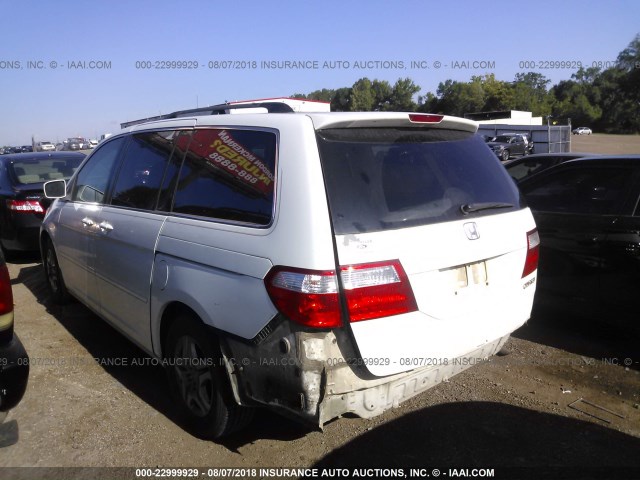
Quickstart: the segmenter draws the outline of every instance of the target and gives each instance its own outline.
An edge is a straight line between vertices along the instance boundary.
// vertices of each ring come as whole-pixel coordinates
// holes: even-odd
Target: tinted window
[[[28,159],[12,162],[9,166],[10,175],[19,183],[24,184],[45,182],[55,179],[69,179],[80,164],[84,158],[83,157],[59,158],[34,159]]]
[[[632,170],[623,168],[597,168],[586,166],[580,166],[579,168],[557,171],[522,188],[530,207],[534,210],[553,212],[578,213],[585,214],[631,214],[624,211],[625,199],[632,182]]]
[[[194,132],[180,175],[174,199],[173,212],[264,225],[269,224],[272,218],[276,143],[276,134],[262,131],[202,129]]]
[[[465,132],[438,130],[381,128],[377,129],[332,129],[319,132],[318,139],[334,228],[337,234],[379,231],[416,225],[423,225],[466,218],[461,211],[461,205],[486,202],[508,204],[512,207],[496,210],[483,210],[473,213],[472,216],[491,214],[520,208],[519,193],[514,183],[481,138]]]
[[[538,159],[524,159],[513,163],[506,166],[507,171],[512,178],[519,180],[551,167],[558,163],[558,160],[551,158],[540,158]]]
[[[72,196],[72,200],[76,201],[93,202],[102,202],[109,182],[110,177],[121,147],[124,143],[125,137],[120,137],[105,144],[95,151],[88,161],[78,173],[73,190]]]
[[[144,209],[155,209],[164,174],[173,150],[176,131],[163,131],[159,132],[142,133],[133,135],[127,147],[121,167],[118,174],[111,201],[113,205]]]

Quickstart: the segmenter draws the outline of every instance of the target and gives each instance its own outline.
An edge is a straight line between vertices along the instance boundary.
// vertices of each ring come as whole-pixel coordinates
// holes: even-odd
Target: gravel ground
[[[0,427],[0,467],[44,467],[37,469],[0,469],[0,478],[110,478],[118,472],[99,470],[60,470],[53,467],[181,467],[258,469],[263,468],[403,468],[406,476],[411,468],[495,468],[497,474],[511,467],[561,467],[561,473],[578,467],[635,468],[623,473],[640,477],[640,361],[636,343],[586,332],[578,335],[576,325],[559,326],[556,318],[535,318],[513,335],[503,354],[480,364],[375,419],[342,418],[325,425],[324,432],[312,430],[261,409],[249,429],[219,443],[198,439],[188,434],[176,420],[161,367],[148,364],[151,359],[79,303],[57,308],[50,303],[40,266],[32,256],[10,265],[16,306],[16,329],[32,360],[29,385],[24,399]],[[95,359],[126,358],[129,367],[105,366]],[[127,471],[122,478],[134,478],[133,471]]]

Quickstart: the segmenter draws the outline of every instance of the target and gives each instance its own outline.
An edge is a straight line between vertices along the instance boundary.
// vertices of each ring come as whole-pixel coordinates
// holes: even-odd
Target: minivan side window
[[[270,224],[273,214],[276,147],[277,142],[275,133],[267,131],[228,129],[200,129],[195,131],[182,167],[174,198],[173,212],[236,222],[249,223],[264,226]]]
[[[131,208],[151,210],[155,209],[160,187],[162,183],[165,171],[174,148],[174,141],[177,131],[161,131],[141,133],[132,135],[131,140],[128,145],[116,181],[110,203],[115,206],[122,206]]]
[[[125,141],[125,137],[120,137],[106,143],[93,153],[88,161],[83,166],[76,178],[71,197],[72,201],[76,201],[98,203],[102,203],[110,178],[121,148]]]

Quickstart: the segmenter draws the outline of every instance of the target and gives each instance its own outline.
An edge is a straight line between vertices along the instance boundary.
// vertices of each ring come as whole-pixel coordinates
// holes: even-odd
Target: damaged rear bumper
[[[423,365],[404,372],[384,377],[373,376],[362,363],[344,360],[358,358],[347,335],[339,329],[322,332],[312,332],[299,330],[289,322],[283,322],[271,332],[265,340],[253,345],[228,339],[223,348],[233,391],[237,402],[243,405],[268,406],[289,417],[321,427],[330,420],[349,413],[365,418],[377,416],[466,369],[485,360],[499,351],[508,338],[509,334],[480,346],[475,350],[456,358],[442,360],[436,365]]]
[[[364,387],[341,393],[333,393],[330,378],[327,382],[327,393],[319,406],[319,422],[321,426],[330,420],[346,413],[351,413],[363,418],[375,417],[409,399],[448,379],[470,367],[486,360],[497,353],[508,339],[509,334],[463,356],[447,360],[441,364],[425,367],[389,377],[384,378],[385,382],[374,386]],[[340,378],[340,383],[351,383],[356,387],[359,379],[355,378]],[[347,372],[338,372],[341,377],[345,376]]]

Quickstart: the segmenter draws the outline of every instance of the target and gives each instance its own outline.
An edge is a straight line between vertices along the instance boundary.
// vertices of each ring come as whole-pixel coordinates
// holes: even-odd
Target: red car
[[[8,270],[3,256],[0,250],[0,423],[5,419],[7,411],[18,405],[24,394],[27,385],[29,370],[29,359],[24,347],[14,332],[14,314],[12,288]]]

